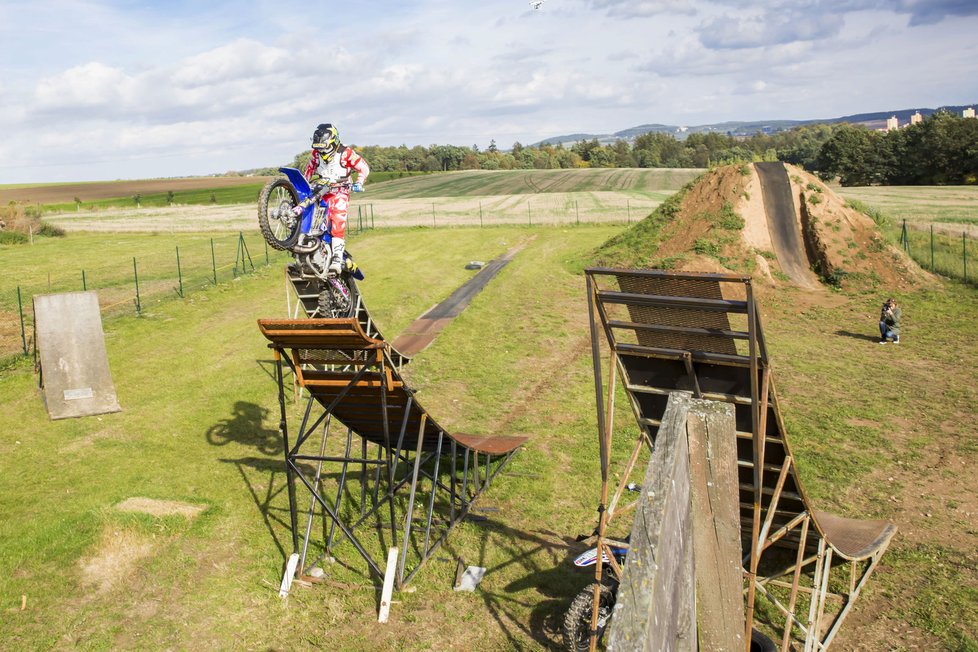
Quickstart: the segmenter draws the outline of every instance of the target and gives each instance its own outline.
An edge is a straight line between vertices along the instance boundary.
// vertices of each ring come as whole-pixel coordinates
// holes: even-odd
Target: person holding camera
[[[901,310],[898,306],[896,300],[889,298],[883,305],[881,311],[879,324],[880,332],[880,339],[879,344],[885,344],[891,337],[894,344],[900,343],[900,324]]]

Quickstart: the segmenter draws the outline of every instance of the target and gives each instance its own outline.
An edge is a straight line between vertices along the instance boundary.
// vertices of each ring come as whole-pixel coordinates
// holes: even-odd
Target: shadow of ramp
[[[506,637],[511,649],[527,649],[526,636],[545,649],[561,650],[561,630],[566,611],[573,597],[594,578],[588,573],[576,570],[573,564],[574,557],[586,548],[575,540],[546,530],[526,531],[515,528],[495,519],[469,521],[480,529],[478,557],[472,559],[463,555],[466,564],[485,566],[488,549],[503,549],[505,561],[493,566],[487,566],[486,578],[516,566],[520,576],[497,590],[491,590],[487,587],[493,583],[484,579],[475,592],[482,599],[489,615]],[[542,602],[522,595],[532,591],[546,597]],[[457,558],[460,554],[449,544],[444,551]]]

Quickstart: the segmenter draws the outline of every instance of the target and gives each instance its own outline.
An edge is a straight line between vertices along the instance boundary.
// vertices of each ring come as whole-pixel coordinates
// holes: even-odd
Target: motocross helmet
[[[331,123],[322,123],[317,126],[312,138],[312,148],[318,152],[323,161],[329,161],[341,146],[337,129]]]

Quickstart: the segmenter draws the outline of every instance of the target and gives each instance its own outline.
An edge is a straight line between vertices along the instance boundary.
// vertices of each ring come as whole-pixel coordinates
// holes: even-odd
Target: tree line
[[[756,134],[746,137],[715,132],[695,133],[680,141],[670,133],[651,132],[638,136],[631,142],[623,140],[603,144],[596,139],[581,140],[568,147],[560,144],[523,145],[516,141],[508,151],[501,150],[493,140],[487,148],[447,145],[413,146],[356,146],[374,171],[423,172],[462,170],[498,170],[637,167],[642,168],[700,168],[747,161],[785,161],[816,173],[826,180],[838,177],[843,185],[913,185],[974,184],[978,175],[978,120],[959,117],[940,110],[918,124],[888,132],[874,131],[858,124],[812,124],[772,134]],[[304,169],[310,155],[307,150],[296,156],[291,165]]]

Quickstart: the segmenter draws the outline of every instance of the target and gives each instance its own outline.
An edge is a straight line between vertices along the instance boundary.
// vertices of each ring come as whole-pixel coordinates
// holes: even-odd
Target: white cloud
[[[111,106],[125,101],[133,85],[133,80],[122,71],[97,62],[90,62],[80,66],[72,67],[60,74],[39,80],[35,89],[34,95],[38,109],[42,110],[55,108],[61,110],[67,109]]]
[[[873,110],[978,99],[978,82],[973,74],[978,17],[963,0],[693,0],[555,0],[526,16],[527,5],[430,0],[364,5],[356,11],[335,13],[327,31],[318,23],[277,15],[271,3],[122,3],[106,0],[39,0],[32,2],[0,2],[0,182],[203,173],[284,163],[307,145],[312,126],[326,119],[339,125],[345,141],[361,144],[500,143],[533,142],[568,132],[611,132],[644,123],[693,124],[737,119],[826,117]],[[70,161],[55,141],[64,132],[74,135]]]

